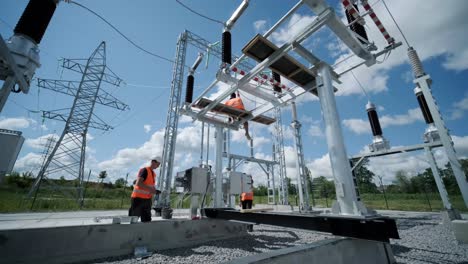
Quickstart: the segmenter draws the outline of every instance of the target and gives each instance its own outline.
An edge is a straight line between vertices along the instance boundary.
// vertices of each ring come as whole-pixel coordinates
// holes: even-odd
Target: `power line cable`
[[[225,23],[219,20],[214,19],[204,15],[192,9],[178,0],[176,0],[176,2],[191,12],[201,17],[216,23],[218,23],[224,26],[225,24]]]
[[[137,44],[129,38],[118,29],[115,26],[100,15],[87,7],[74,1],[68,1],[68,2],[76,5],[88,11],[98,17],[113,29],[120,35],[138,49],[152,56],[166,61],[171,63],[175,62],[172,60],[157,54],[149,51]]]
[[[406,37],[402,31],[398,24],[394,18],[391,12],[386,4],[384,0],[382,0],[382,2],[384,5],[387,11],[395,24],[405,41],[408,47],[410,47],[410,45],[406,38]]]

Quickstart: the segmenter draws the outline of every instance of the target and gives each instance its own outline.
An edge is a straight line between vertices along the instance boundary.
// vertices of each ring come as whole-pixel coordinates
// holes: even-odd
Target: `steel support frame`
[[[459,187],[466,207],[468,207],[468,183],[465,174],[457,157],[453,142],[451,137],[446,127],[432,93],[430,86],[431,79],[429,75],[427,74],[415,79],[413,82],[422,90],[431,114],[433,118],[435,126],[436,126],[440,137],[440,140],[445,150],[446,154]]]
[[[293,117],[293,120],[291,124],[294,134],[296,157],[297,183],[297,187],[299,195],[299,199],[300,203],[299,210],[302,211],[309,211],[312,209],[309,202],[309,194],[307,177],[305,161],[303,150],[302,138],[301,129],[301,124],[297,118],[297,113],[296,106],[295,102],[292,102],[291,105]]]
[[[354,171],[362,165],[362,162],[371,157],[385,156],[400,153],[404,153],[421,150],[424,150],[429,164],[435,180],[441,199],[446,210],[453,210],[453,206],[450,202],[449,197],[444,184],[441,177],[435,160],[432,152],[432,148],[440,147],[444,146],[439,142],[430,142],[428,143],[420,144],[409,146],[394,148],[377,152],[372,152],[354,156],[350,159],[352,162],[355,161],[354,166],[352,169]]]
[[[274,160],[279,163],[276,167],[276,171],[279,179],[278,192],[278,202],[284,205],[288,205],[289,203],[286,174],[286,165],[284,151],[283,129],[282,124],[281,112],[281,108],[277,107],[275,110],[275,115],[276,121],[274,125],[274,140],[275,138],[274,145]]]
[[[256,65],[253,69],[248,72],[238,81],[237,86],[231,87],[224,92],[215,99],[211,103],[198,113],[199,117],[204,115],[232,93],[236,91],[240,87],[245,85],[258,74],[262,72],[272,64],[279,59],[286,53],[293,49],[293,43],[297,42],[300,43],[306,39],[312,34],[317,31],[325,25],[334,12],[330,7],[328,7],[318,14],[316,19],[309,24],[304,31],[300,33],[291,40],[283,45],[266,59]],[[200,97],[195,100],[196,101],[200,100]],[[205,94],[208,91],[204,91]]]
[[[235,171],[238,166],[243,161],[253,162],[257,163],[266,175],[267,177],[267,190],[268,204],[276,204],[276,200],[275,196],[276,196],[274,175],[273,170],[274,165],[278,165],[278,162],[261,159],[234,154],[229,153],[223,153],[223,156],[228,158],[228,169]],[[263,163],[266,167],[266,170],[262,165]]]
[[[231,209],[221,208],[203,208],[202,215],[212,218],[239,221],[258,224],[262,224],[301,229],[330,233],[334,235],[362,239],[385,242],[389,242],[389,238],[400,239],[395,220],[390,218],[381,216],[368,218],[338,216],[334,215],[300,215],[272,213],[246,213]]]
[[[170,193],[173,174],[173,166],[175,153],[177,132],[178,128],[179,112],[181,104],[181,97],[184,73],[188,36],[187,31],[184,31],[179,37],[177,43],[175,60],[173,67],[173,73],[171,85],[171,91],[168,108],[162,156],[161,173],[159,180],[157,182],[157,189],[161,190],[161,193],[157,202],[154,206],[159,207],[170,207]]]
[[[336,191],[337,200],[332,208],[332,212],[336,214],[349,215],[368,215],[367,210],[358,198],[356,191],[350,164],[347,157],[340,121],[338,113],[333,89],[331,71],[330,66],[323,64],[318,69],[321,76],[321,85],[319,85],[317,90],[320,102],[325,129],[325,133],[327,142],[330,160]]]

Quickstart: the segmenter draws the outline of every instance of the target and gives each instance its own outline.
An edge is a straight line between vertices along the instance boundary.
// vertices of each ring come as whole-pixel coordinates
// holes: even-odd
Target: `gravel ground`
[[[448,264],[468,264],[468,245],[458,244],[451,230],[445,225],[441,224],[441,218],[440,214],[426,214],[412,217],[396,217],[401,239],[391,241],[393,251],[398,263],[413,264],[427,263]]]
[[[212,242],[197,246],[155,252],[152,256],[144,259],[137,259],[132,256],[127,256],[99,261],[94,263],[128,264],[133,263],[175,263],[179,264],[190,263],[222,263],[234,259],[287,247],[306,244],[333,237],[326,234],[293,229],[259,225],[254,227],[254,232],[250,232],[249,235],[241,238],[217,241]],[[391,241],[393,251],[398,263],[413,264],[426,263],[449,264],[468,264],[468,245],[458,245],[451,230],[441,224],[441,218],[440,214],[427,213],[421,214],[390,213],[391,217],[396,217],[401,239]]]

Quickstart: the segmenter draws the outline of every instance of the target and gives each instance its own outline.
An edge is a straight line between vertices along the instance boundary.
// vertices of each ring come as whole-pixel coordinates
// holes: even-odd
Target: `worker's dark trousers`
[[[129,216],[140,216],[141,218],[141,222],[150,222],[151,220],[151,209],[152,201],[151,199],[135,198],[131,198],[131,206],[129,210]]]
[[[242,209],[251,209],[252,207],[253,201],[251,200],[244,200],[246,201],[241,201],[242,207]]]

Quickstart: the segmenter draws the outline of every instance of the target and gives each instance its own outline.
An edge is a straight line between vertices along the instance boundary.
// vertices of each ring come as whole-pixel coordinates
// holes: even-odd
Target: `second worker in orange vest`
[[[152,198],[154,194],[161,193],[155,188],[156,180],[156,174],[153,170],[157,169],[160,165],[162,159],[158,157],[152,159],[150,166],[146,167],[140,169],[135,182],[132,194],[131,195],[131,206],[129,210],[129,216],[141,216],[141,222],[151,222],[151,212]]]
[[[232,93],[230,98],[229,100],[225,102],[225,105],[229,106],[242,110],[246,111],[242,100],[238,95],[237,98],[235,93]],[[246,139],[251,140],[248,127],[248,122],[246,122],[242,125],[244,125]]]
[[[241,195],[240,199],[241,201],[241,205],[242,209],[250,209],[252,208],[253,200],[253,192],[243,192]]]

